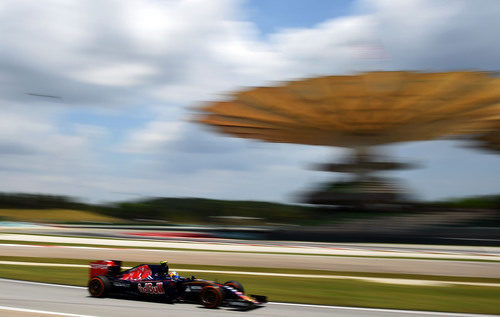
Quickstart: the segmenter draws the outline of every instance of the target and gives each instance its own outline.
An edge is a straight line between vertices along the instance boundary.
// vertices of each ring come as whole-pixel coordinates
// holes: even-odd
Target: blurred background
[[[278,289],[247,281],[258,290],[271,293],[271,301],[497,314],[500,276],[500,141],[500,43],[495,36],[500,28],[500,2],[493,0],[466,1],[456,0],[425,1],[345,0],[334,1],[268,0],[18,1],[0,0],[0,261],[0,276],[58,283],[27,272],[12,263],[36,261],[35,257],[85,261],[109,254],[104,249],[96,253],[23,251],[21,245],[92,246],[110,247],[109,240],[124,240],[122,247],[157,241],[157,253],[117,256],[132,263],[154,261],[173,256],[167,249],[184,250],[172,263],[204,270],[211,266],[275,268],[356,275],[389,274],[380,278],[460,279],[460,283],[488,283],[492,285],[450,286],[441,299],[427,299],[435,290],[405,286],[404,290],[381,285],[369,294],[360,294],[363,285],[349,285],[352,301],[335,293],[336,281],[324,286],[294,283],[318,289],[312,298],[280,295]],[[233,258],[217,259],[224,252],[256,252],[244,265]],[[206,260],[188,256],[188,249],[214,251]],[[413,300],[375,298],[405,291]],[[283,261],[260,256],[281,253],[296,257]],[[404,258],[406,262],[377,262],[386,257]],[[85,278],[76,277],[66,284],[85,285]],[[468,292],[469,302],[455,293]],[[316,260],[300,256],[311,251]],[[277,279],[271,285],[285,283]]]

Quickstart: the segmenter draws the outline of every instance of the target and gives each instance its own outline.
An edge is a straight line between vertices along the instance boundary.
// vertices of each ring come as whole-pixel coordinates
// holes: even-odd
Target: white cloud
[[[255,198],[282,199],[283,195],[323,176],[303,170],[304,163],[320,161],[333,150],[312,147],[268,145],[222,137],[182,121],[188,114],[186,108],[202,101],[224,98],[224,93],[250,85],[262,85],[278,81],[315,75],[349,73],[375,69],[449,70],[454,69],[499,69],[500,43],[493,40],[495,31],[500,29],[500,1],[363,1],[357,14],[318,23],[315,27],[282,30],[263,39],[256,26],[242,18],[241,2],[189,0],[169,1],[12,1],[0,4],[0,36],[2,43],[0,54],[0,149],[0,162],[3,175],[0,190],[19,189],[34,191],[38,188],[50,191],[105,198],[112,190],[157,194],[249,198],[254,192]],[[149,113],[143,117],[93,122],[102,108],[133,110],[134,114]],[[92,117],[66,122],[72,107],[96,109]],[[26,95],[31,92],[61,96],[59,104],[50,106],[41,99]]]
[[[118,64],[114,65],[107,65],[92,67],[92,68],[74,72],[71,76],[78,80],[92,84],[110,86],[131,86],[143,83],[144,79],[156,73],[156,71],[151,65],[131,64]]]
[[[89,133],[92,128],[88,126],[84,127],[80,126],[75,132],[63,132],[58,129],[57,124],[58,109],[50,106],[42,110],[37,107],[28,106],[20,104],[10,105],[0,102],[2,113],[0,117],[0,169],[6,178],[1,177],[0,190],[7,190],[18,187],[19,183],[24,183],[26,177],[30,179],[29,175],[38,177],[42,176],[46,179],[52,177],[77,179],[78,175],[101,170],[101,166],[92,147],[92,140],[95,136],[95,127],[93,134]],[[15,179],[15,174],[20,174],[17,180],[6,181],[11,178]],[[104,129],[99,127],[100,133],[104,133]]]
[[[272,40],[275,48],[281,52],[287,59],[291,60],[301,76],[324,75],[343,73],[351,73],[359,70],[359,60],[357,60],[356,47],[360,43],[370,43],[375,37],[373,16],[367,15],[346,17],[322,23],[311,29],[295,29],[285,30],[272,36]]]
[[[122,146],[120,150],[124,152],[140,154],[162,153],[167,145],[178,138],[178,133],[182,127],[182,122],[174,122],[154,121],[147,124],[145,128],[141,130],[131,132],[126,144]]]

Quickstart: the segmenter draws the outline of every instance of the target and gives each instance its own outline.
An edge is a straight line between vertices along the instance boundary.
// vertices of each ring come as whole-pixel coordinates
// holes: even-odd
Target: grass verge
[[[123,222],[123,220],[116,218],[88,211],[68,209],[0,209],[0,217],[6,220],[13,221],[43,222],[107,222],[118,223]]]
[[[374,283],[362,281],[279,277],[265,276],[239,276],[217,273],[194,273],[196,277],[223,282],[227,280],[236,279],[243,283],[248,292],[267,295],[271,301],[294,302],[314,304],[368,307],[439,311],[494,314],[500,314],[500,306],[497,301],[500,296],[500,287],[485,287],[458,285],[441,287],[396,285]],[[6,265],[0,265],[0,277],[51,283],[85,286],[88,278],[88,269],[84,268],[46,267]],[[192,275],[192,271],[183,273],[182,269],[214,269],[237,270],[242,268],[207,266],[181,265],[170,264],[182,275]],[[89,262],[80,260],[50,259],[35,258],[37,262],[67,263],[80,264]],[[20,261],[26,261],[33,258],[0,257],[1,260]],[[261,271],[273,270],[266,268],[252,268],[252,271],[263,270]],[[137,263],[128,262],[123,265],[131,266]],[[293,272],[298,270],[278,270],[282,272]],[[311,271],[300,271],[310,275]],[[313,271],[317,274],[325,271]]]
[[[390,273],[355,272],[322,270],[292,269],[285,268],[249,267],[220,266],[212,265],[202,265],[182,264],[170,263],[173,269],[178,271],[182,271],[182,269],[197,270],[238,271],[245,271],[271,273],[302,274],[321,275],[335,275],[361,277],[391,278],[396,279],[414,279],[421,280],[444,281],[470,282],[485,283],[500,283],[500,278],[468,277],[453,276],[431,275],[402,274]],[[0,256],[0,261],[12,261],[42,263],[56,263],[75,264],[88,265],[91,260],[55,258],[26,257],[4,256]],[[127,261],[123,263],[124,267],[131,267],[144,263]]]

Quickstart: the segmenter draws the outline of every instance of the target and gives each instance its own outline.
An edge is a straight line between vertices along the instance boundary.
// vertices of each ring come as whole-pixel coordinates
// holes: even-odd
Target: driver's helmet
[[[168,261],[161,261],[160,264],[160,273],[164,274],[165,275],[169,272]]]
[[[175,271],[173,271],[168,274],[171,280],[175,280],[179,279],[179,274]]]

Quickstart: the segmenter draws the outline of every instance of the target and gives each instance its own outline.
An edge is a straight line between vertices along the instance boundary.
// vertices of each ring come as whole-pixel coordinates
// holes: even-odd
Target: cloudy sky
[[[500,70],[500,0],[444,1],[256,0],[186,0],[48,1],[1,0],[0,6],[0,192],[30,192],[71,195],[93,201],[125,200],[146,196],[182,196],[294,202],[294,195],[336,175],[306,170],[310,163],[333,161],[347,154],[344,149],[264,143],[225,137],[188,121],[195,108],[205,101],[225,98],[230,90],[315,75],[348,74],[372,70]],[[421,163],[424,168],[391,174],[404,179],[407,187],[424,199],[500,192],[500,157],[467,149],[459,141],[441,141],[391,145],[386,151],[399,160]]]

